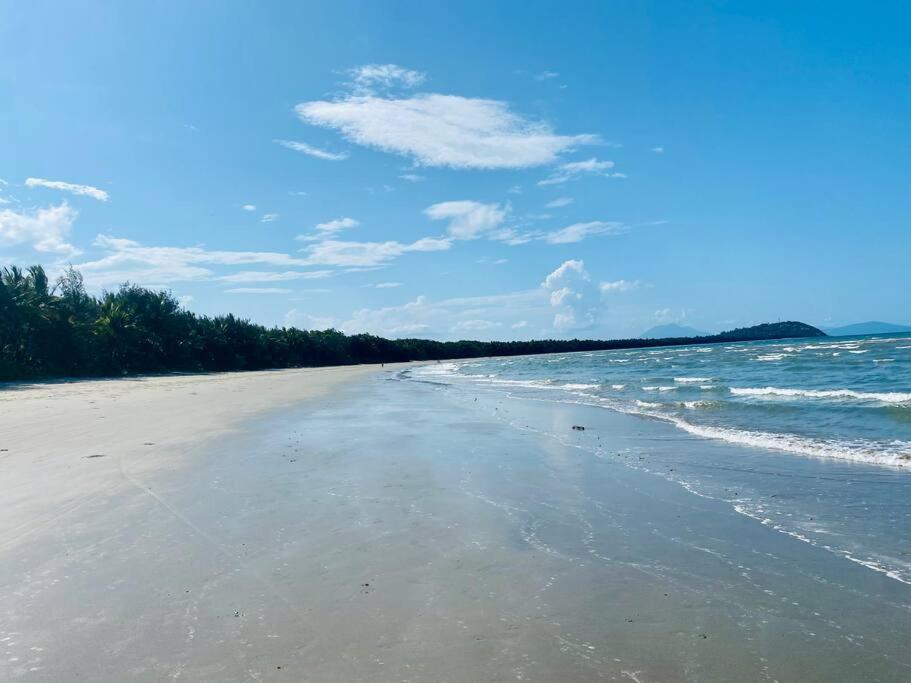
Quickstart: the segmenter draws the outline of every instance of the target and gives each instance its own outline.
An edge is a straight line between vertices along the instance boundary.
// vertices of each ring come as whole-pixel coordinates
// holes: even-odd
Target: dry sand
[[[135,477],[151,471],[181,466],[188,450],[201,447],[207,441],[239,429],[243,422],[268,411],[325,394],[344,383],[379,371],[378,365],[201,375],[160,376],[110,380],[92,380],[52,383],[0,385],[0,492],[4,511],[0,521],[0,552],[31,537],[99,496],[109,498],[137,486]],[[100,461],[87,468],[86,459]]]

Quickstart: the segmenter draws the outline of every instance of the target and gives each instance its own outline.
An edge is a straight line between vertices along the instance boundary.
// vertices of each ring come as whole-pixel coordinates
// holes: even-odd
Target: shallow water
[[[902,455],[911,446],[911,403],[907,403],[911,339],[874,337],[802,342],[774,342],[513,358],[431,365],[405,372],[405,378],[445,385],[468,400],[504,401],[515,425],[531,429],[547,423],[546,412],[558,409],[581,426],[597,424],[603,413],[632,413],[653,438],[621,448],[600,442],[592,431],[573,432],[574,445],[598,457],[608,457],[676,482],[695,495],[723,502],[737,512],[771,529],[905,584],[911,584],[911,471]],[[851,347],[873,357],[868,361],[832,361],[832,347]],[[704,401],[707,394],[715,395],[710,407],[689,408],[679,399]],[[887,371],[874,361],[883,356],[896,358]],[[792,357],[771,362],[757,360],[774,354]],[[566,439],[565,433],[548,435]]]
[[[772,448],[797,455],[911,467],[911,336],[894,335],[672,347],[489,359],[431,366],[418,373],[459,379],[567,401],[587,402],[618,410],[660,418],[694,435],[750,446]]]

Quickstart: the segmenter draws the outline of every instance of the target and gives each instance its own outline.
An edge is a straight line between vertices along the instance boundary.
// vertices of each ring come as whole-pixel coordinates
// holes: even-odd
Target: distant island
[[[837,327],[824,328],[824,331],[831,336],[850,336],[876,334],[890,334],[911,332],[911,326],[895,324],[886,322],[876,321],[870,321]]]
[[[432,360],[570,352],[826,336],[820,329],[798,322],[769,323],[710,335],[685,336],[657,339],[596,340],[472,341],[443,342],[425,339],[387,339],[368,334],[347,335],[337,330],[301,330],[293,327],[269,328],[229,315],[207,317],[185,310],[171,293],[128,284],[99,298],[86,293],[81,274],[70,267],[53,286],[41,265],[24,269],[12,266],[0,270],[0,379],[11,380],[31,378],[109,376],[143,373],[231,371]]]
[[[670,323],[655,326],[650,328],[641,334],[639,338],[648,339],[658,339],[707,336],[705,332],[689,326]]]

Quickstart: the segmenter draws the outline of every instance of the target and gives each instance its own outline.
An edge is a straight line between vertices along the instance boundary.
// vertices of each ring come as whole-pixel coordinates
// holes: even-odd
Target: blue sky
[[[0,9],[0,263],[78,265],[94,292],[126,280],[171,289],[192,310],[206,314],[233,312],[261,323],[448,338],[631,337],[662,321],[716,330],[782,318],[832,325],[872,319],[909,323],[911,52],[906,34],[911,12],[901,3],[710,3],[334,2],[107,3],[7,2]]]

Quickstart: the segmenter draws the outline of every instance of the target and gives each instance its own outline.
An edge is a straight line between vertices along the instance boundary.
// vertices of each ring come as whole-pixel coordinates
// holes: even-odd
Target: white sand
[[[0,517],[0,552],[43,531],[47,527],[98,497],[110,498],[135,487],[140,474],[181,464],[189,452],[204,445],[207,440],[226,434],[257,414],[327,393],[340,384],[379,371],[379,366],[344,367],[79,381],[28,385],[0,385],[0,498],[3,502],[3,513]]]

